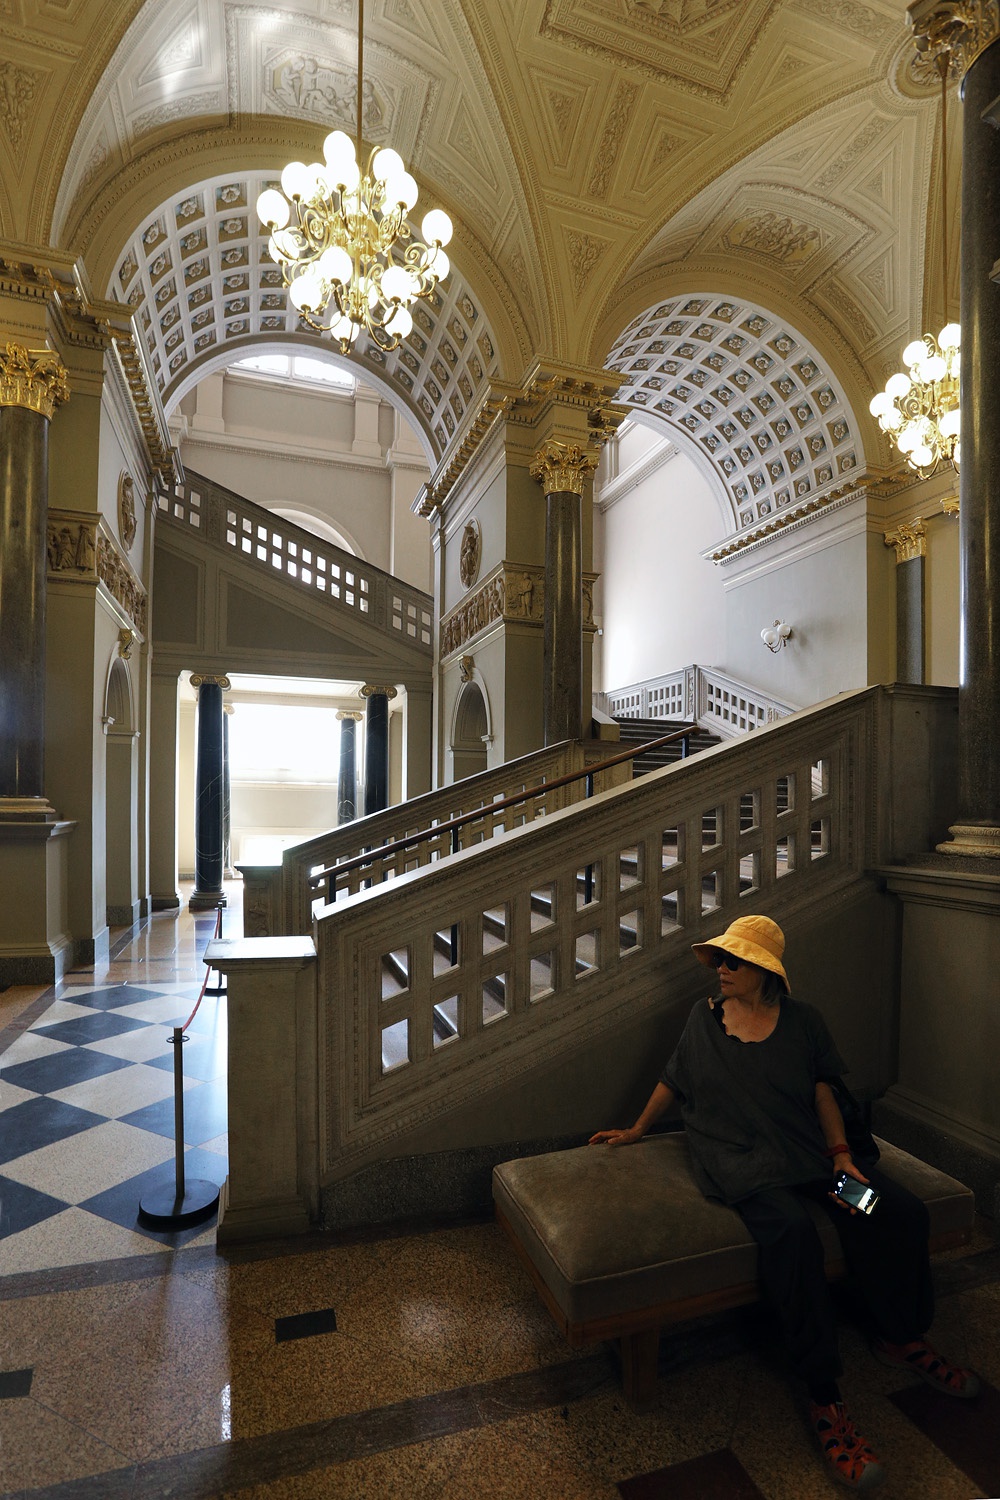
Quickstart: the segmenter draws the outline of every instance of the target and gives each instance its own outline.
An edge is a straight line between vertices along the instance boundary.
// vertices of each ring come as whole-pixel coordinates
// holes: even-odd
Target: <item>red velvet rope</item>
[[[208,964],[202,986],[193,1010],[181,1030],[186,1031],[196,1016],[204,997],[212,967]],[[222,906],[217,909],[217,917],[214,938],[219,938],[221,934],[222,920]]]

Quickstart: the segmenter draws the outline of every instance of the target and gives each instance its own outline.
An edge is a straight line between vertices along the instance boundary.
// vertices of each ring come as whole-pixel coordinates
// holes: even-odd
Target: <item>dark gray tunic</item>
[[[815,1107],[815,1083],[838,1078],[846,1069],[820,1013],[810,1005],[787,998],[781,1000],[779,1020],[770,1036],[761,1042],[744,1042],[725,1033],[711,1001],[696,1003],[675,1051],[660,1078],[677,1096],[689,1141],[695,1178],[704,1195],[731,1204],[765,1189],[829,1181],[831,1170]]]

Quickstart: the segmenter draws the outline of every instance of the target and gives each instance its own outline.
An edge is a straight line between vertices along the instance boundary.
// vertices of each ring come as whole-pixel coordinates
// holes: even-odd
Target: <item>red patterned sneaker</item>
[[[877,1359],[885,1365],[910,1370],[939,1391],[960,1399],[973,1399],[981,1393],[980,1378],[972,1371],[956,1366],[939,1354],[922,1339],[900,1345],[892,1344],[883,1339],[876,1339],[872,1345],[872,1351]]]
[[[824,1407],[811,1402],[809,1410],[810,1421],[830,1470],[835,1478],[844,1485],[858,1491],[865,1491],[875,1488],[884,1479],[884,1470],[875,1453],[858,1433],[852,1420],[847,1414],[842,1401]]]

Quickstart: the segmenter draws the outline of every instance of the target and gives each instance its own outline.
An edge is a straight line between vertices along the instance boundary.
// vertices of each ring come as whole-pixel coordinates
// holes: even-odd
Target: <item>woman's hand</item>
[[[612,1146],[619,1146],[637,1143],[642,1139],[643,1133],[635,1127],[627,1129],[615,1129],[596,1132],[589,1140],[589,1144],[606,1144]]]
[[[840,1152],[833,1159],[833,1169],[836,1175],[843,1173],[867,1186],[871,1183],[856,1166],[849,1152]],[[834,1202],[852,1214],[856,1214],[858,1210],[832,1191],[828,1194]]]

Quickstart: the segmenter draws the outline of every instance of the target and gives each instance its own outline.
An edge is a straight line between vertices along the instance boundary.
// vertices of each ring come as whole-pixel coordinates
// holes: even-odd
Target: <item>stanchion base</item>
[[[204,1179],[191,1179],[186,1181],[183,1198],[178,1198],[174,1182],[151,1188],[140,1201],[139,1212],[143,1218],[165,1224],[176,1225],[190,1223],[214,1210],[218,1202],[220,1190],[216,1184]]]

